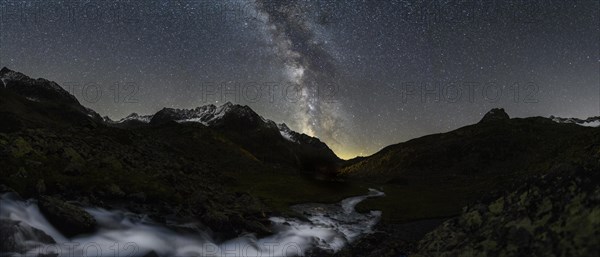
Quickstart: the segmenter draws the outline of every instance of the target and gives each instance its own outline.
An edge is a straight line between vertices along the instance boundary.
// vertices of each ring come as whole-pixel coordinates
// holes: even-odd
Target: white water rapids
[[[258,238],[250,234],[220,243],[214,242],[207,234],[191,232],[190,230],[169,228],[153,222],[144,216],[116,210],[107,210],[99,208],[85,208],[98,222],[98,229],[94,234],[82,235],[71,238],[67,238],[51,225],[39,211],[36,201],[19,199],[10,193],[0,196],[0,222],[18,222],[20,227],[13,236],[17,245],[24,250],[20,252],[0,252],[0,256],[36,256],[40,255],[57,256],[141,256],[152,253],[159,256],[301,256],[309,250],[317,247],[327,251],[338,251],[346,244],[371,231],[380,218],[382,212],[357,213],[354,207],[360,202],[370,197],[384,196],[384,193],[369,188],[369,194],[346,199],[336,204],[303,204],[292,206],[292,209],[304,215],[309,221],[304,221],[293,218],[271,217],[274,234],[263,238]],[[39,233],[33,233],[35,229],[43,231],[57,243],[47,243]],[[190,224],[180,224],[174,227],[188,228]]]

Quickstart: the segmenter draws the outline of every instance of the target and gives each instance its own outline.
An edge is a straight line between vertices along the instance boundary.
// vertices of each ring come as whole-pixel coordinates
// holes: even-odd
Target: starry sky
[[[264,117],[287,124],[294,130],[318,137],[325,142],[342,158],[369,155],[388,145],[433,133],[444,132],[476,122],[492,107],[503,107],[513,117],[541,116],[584,117],[600,115],[600,5],[598,0],[547,0],[357,1],[183,0],[106,1],[0,0],[0,64],[34,77],[43,77],[57,82],[76,96],[82,104],[114,119],[119,119],[131,113],[151,114],[164,107],[191,108],[211,103],[219,105],[228,101],[248,105]]]

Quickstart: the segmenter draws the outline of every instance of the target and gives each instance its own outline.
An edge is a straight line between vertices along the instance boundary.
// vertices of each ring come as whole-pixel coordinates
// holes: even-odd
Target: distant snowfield
[[[567,123],[576,124],[581,126],[592,127],[600,127],[600,116],[590,117],[586,119],[572,118],[564,118],[552,116],[549,117],[555,122],[560,123]]]

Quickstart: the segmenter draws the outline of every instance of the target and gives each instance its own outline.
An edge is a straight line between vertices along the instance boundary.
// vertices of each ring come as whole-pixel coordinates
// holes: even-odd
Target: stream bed
[[[84,208],[97,220],[98,228],[95,233],[67,238],[48,222],[40,211],[35,200],[23,200],[12,194],[5,194],[0,197],[0,222],[4,229],[2,238],[12,240],[3,244],[11,245],[12,251],[0,252],[0,256],[184,256],[302,256],[308,251],[317,248],[324,251],[333,252],[337,251],[365,234],[370,233],[381,217],[381,211],[372,211],[365,213],[360,213],[355,210],[356,205],[367,198],[384,196],[384,193],[370,188],[368,194],[344,199],[340,203],[330,204],[307,203],[291,206],[293,210],[305,216],[306,219],[271,217],[274,234],[263,238],[256,238],[252,233],[223,242],[215,242],[207,233],[195,232],[191,229],[197,224],[175,224],[168,227],[154,222],[145,216],[118,210],[108,210],[100,208]]]

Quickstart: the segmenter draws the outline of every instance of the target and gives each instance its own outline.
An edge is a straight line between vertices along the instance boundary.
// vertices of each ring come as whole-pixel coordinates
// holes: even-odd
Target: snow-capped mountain
[[[225,119],[235,117],[254,123],[259,122],[267,122],[267,120],[263,118],[247,106],[242,106],[228,102],[218,107],[212,104],[202,106],[192,109],[182,109],[164,108],[155,114],[151,118],[150,122],[154,124],[162,123],[168,121],[172,121],[180,123],[191,122],[195,122],[203,124],[207,126],[216,126],[221,124]]]
[[[149,123],[151,120],[153,116],[154,115],[140,115],[136,113],[133,113],[118,121],[119,122],[133,121],[137,121],[145,123]]]
[[[280,123],[282,124],[278,124],[277,126],[282,137],[289,141],[297,143],[298,142],[297,137],[296,139],[298,133],[289,129],[285,123]]]
[[[258,159],[268,162],[281,163],[286,163],[294,165],[299,165],[308,170],[318,169],[325,170],[335,170],[335,166],[339,159],[328,146],[317,138],[293,131],[284,123],[278,124],[257,114],[248,106],[235,104],[228,102],[220,106],[211,104],[189,109],[164,108],[152,115],[140,115],[134,113],[118,121],[105,123],[111,126],[126,128],[153,127],[173,128],[174,124],[201,124],[225,136],[251,153]]]
[[[600,116],[590,117],[585,119],[573,118],[564,118],[552,116],[550,116],[550,120],[551,118],[554,122],[561,123],[568,123],[575,124],[583,126],[592,127],[600,127]]]
[[[220,106],[216,106],[212,104],[202,106],[192,109],[186,109],[164,108],[155,114],[147,115],[142,115],[133,113],[117,121],[113,121],[105,118],[107,122],[115,124],[122,124],[130,122],[139,122],[149,124],[159,124],[169,122],[185,123],[189,122],[202,124],[206,126],[217,127],[226,125],[226,119],[230,122],[235,121],[239,124],[242,120],[246,127],[255,127],[262,126],[270,128],[277,128],[281,137],[291,142],[300,143],[303,139],[301,134],[292,130],[284,123],[278,124],[257,114],[250,107],[235,104],[228,102]]]
[[[243,115],[248,114],[251,116],[253,114],[249,112],[242,106],[233,104],[229,102],[219,107],[212,104],[202,106],[192,109],[186,109],[164,108],[155,114],[149,115],[140,115],[136,113],[133,113],[115,122],[120,123],[131,121],[137,121],[145,123],[149,123],[154,119],[155,122],[166,121],[174,121],[179,123],[190,122],[197,122],[209,126],[218,122],[229,112],[241,110],[242,111],[237,113]]]

